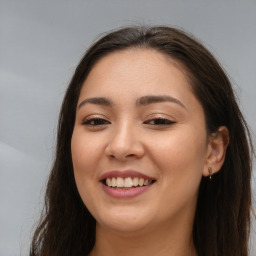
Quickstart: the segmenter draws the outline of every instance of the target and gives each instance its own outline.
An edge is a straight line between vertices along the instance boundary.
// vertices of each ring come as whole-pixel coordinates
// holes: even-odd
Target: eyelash
[[[157,126],[169,126],[174,124],[175,122],[165,118],[155,118],[148,120],[143,123],[145,124]],[[84,120],[82,124],[88,126],[101,126],[111,124],[110,122],[102,118],[92,118],[90,119]],[[153,124],[151,123],[154,122]]]
[[[90,126],[99,126],[103,125],[110,124],[110,122],[102,118],[90,118],[92,119],[88,119],[82,122],[84,123],[81,124],[85,125]]]
[[[169,126],[174,124],[175,122],[165,118],[154,118],[145,122],[144,123],[146,124],[160,126]],[[153,121],[156,123],[154,124],[150,123]]]

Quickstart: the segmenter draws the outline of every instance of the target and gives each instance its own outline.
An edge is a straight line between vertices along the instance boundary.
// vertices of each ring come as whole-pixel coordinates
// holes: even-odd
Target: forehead
[[[188,90],[192,93],[192,89],[185,68],[180,63],[166,55],[155,50],[142,48],[133,48],[119,51],[111,53],[99,60],[93,67],[83,84],[81,94],[101,93],[99,91],[106,93],[110,90],[114,90],[133,89],[137,91],[144,91],[148,93],[155,93],[156,90],[169,90],[175,87],[180,87],[179,90]]]
[[[203,107],[194,94],[189,80],[183,67],[163,54],[156,51],[144,49],[129,49],[112,53],[104,57],[94,66],[83,84],[78,101],[78,107],[84,101],[93,98],[106,98],[115,108],[124,111],[133,110],[138,100],[146,96],[165,96],[173,98],[182,103],[188,111],[187,114],[192,118],[204,118],[204,114]]]

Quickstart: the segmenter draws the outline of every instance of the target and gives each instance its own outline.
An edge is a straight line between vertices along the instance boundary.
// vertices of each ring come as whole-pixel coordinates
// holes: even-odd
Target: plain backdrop
[[[66,0],[0,0],[0,256],[9,256],[28,255],[30,241],[34,223],[38,218],[42,205],[46,181],[52,163],[57,123],[57,118],[60,106],[65,90],[79,60],[91,42],[104,32],[124,25],[145,24],[155,24],[170,25],[185,29],[196,36],[217,58],[230,76],[238,97],[242,109],[254,135],[256,131],[255,104],[256,89],[256,1],[242,0],[216,1],[208,0],[173,0],[131,0],[127,1],[107,0],[76,0],[70,1]],[[252,247],[250,255],[256,255],[256,236],[253,232],[251,241]],[[255,179],[253,185],[255,193]]]

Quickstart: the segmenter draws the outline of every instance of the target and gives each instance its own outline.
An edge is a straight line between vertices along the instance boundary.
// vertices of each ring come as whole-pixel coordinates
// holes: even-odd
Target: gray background
[[[201,40],[216,56],[230,76],[240,101],[241,107],[255,135],[256,129],[256,123],[255,114],[256,104],[254,99],[256,94],[256,1],[235,1],[199,1],[187,0],[163,1],[138,0],[72,1],[0,0],[0,256],[28,255],[29,241],[31,237],[33,225],[38,218],[42,203],[46,180],[52,162],[58,113],[64,92],[76,65],[87,47],[102,32],[127,24],[163,24],[177,26],[189,31]],[[251,255],[256,255],[256,237],[253,233]],[[253,186],[255,191],[255,180]]]

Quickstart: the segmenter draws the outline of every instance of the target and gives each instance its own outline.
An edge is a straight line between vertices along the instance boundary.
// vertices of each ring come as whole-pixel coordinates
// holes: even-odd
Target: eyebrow
[[[113,103],[110,99],[103,97],[95,97],[93,98],[89,98],[84,100],[79,104],[78,109],[82,107],[84,105],[88,103],[99,105],[107,106],[111,106],[115,105]]]
[[[148,96],[144,96],[140,98],[136,101],[136,105],[141,106],[149,105],[149,104],[165,102],[170,102],[175,103],[186,109],[185,105],[179,100],[176,98],[170,96],[164,95],[150,95]]]
[[[136,100],[136,106],[144,106],[155,103],[168,102],[176,103],[177,104],[186,109],[187,109],[183,103],[179,100],[176,98],[166,95],[149,95],[147,96],[143,96]],[[84,100],[78,105],[78,109],[88,103],[93,104],[111,107],[115,104],[109,99],[104,97],[94,97],[92,98],[88,98]]]

